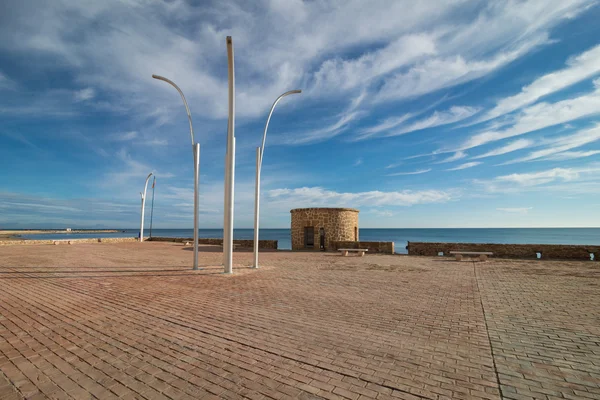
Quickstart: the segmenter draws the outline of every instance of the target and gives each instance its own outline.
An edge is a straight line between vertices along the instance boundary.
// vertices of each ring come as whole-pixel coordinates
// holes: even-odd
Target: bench
[[[363,257],[368,250],[369,249],[338,249],[342,254],[342,256],[348,256],[348,253],[351,252],[357,252],[359,256]]]
[[[455,257],[457,261],[461,261],[463,257],[463,255],[469,255],[478,256],[481,262],[482,261],[486,261],[488,256],[492,256],[494,254],[491,252],[483,252],[463,251],[450,251],[450,254],[455,255]]]

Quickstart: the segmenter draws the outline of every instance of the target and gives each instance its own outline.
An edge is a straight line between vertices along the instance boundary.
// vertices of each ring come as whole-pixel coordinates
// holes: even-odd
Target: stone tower
[[[333,243],[337,241],[359,241],[358,220],[358,216],[359,210],[350,208],[300,208],[291,210],[291,236],[292,250],[334,250]]]

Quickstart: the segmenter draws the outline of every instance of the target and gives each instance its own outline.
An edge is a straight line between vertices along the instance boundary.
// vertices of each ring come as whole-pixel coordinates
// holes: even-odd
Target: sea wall
[[[368,253],[375,253],[394,254],[394,242],[383,242],[361,241],[336,241],[334,244],[335,251],[341,248],[358,249],[368,249]]]
[[[61,239],[51,240],[47,239],[41,240],[12,240],[0,241],[0,246],[11,245],[52,245],[56,244],[60,245],[65,244],[100,243],[112,243],[129,242],[133,242],[137,241],[137,238],[133,237],[131,238],[96,238],[74,239]]]
[[[598,261],[600,257],[600,245],[559,245],[537,244],[492,244],[470,243],[446,243],[424,242],[408,242],[407,249],[409,255],[434,256],[438,256],[441,252],[445,256],[449,256],[450,251],[482,251],[494,253],[492,257],[505,258],[536,259],[540,253],[542,259],[583,260],[591,260],[590,254],[594,254],[594,260]]]
[[[193,238],[182,238],[160,237],[153,237],[146,240],[149,241],[153,241],[176,242],[182,243],[189,242],[193,242]],[[278,249],[278,240],[259,240],[259,249]],[[215,245],[219,245],[219,246],[223,244],[223,239],[219,238],[199,238],[198,241],[199,244]],[[233,240],[234,244],[241,248],[253,248],[254,244],[254,240],[235,239],[237,240]]]

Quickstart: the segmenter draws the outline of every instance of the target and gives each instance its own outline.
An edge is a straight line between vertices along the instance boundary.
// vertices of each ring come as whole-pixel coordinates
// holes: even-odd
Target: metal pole
[[[256,153],[256,172],[255,195],[255,206],[254,213],[255,211],[254,228],[254,262],[253,267],[258,269],[259,265],[258,263],[259,241],[259,218],[260,204],[259,206],[260,198],[260,177],[261,155],[261,148],[257,146]]]
[[[153,216],[154,199],[155,195],[155,185],[156,179],[155,175],[153,179],[152,192],[152,197],[151,212],[150,231],[149,237],[152,238],[152,234]]]
[[[200,153],[200,144],[196,143],[194,147],[194,162],[195,160],[194,171],[195,174],[194,179],[194,251],[193,266],[193,270],[198,270],[198,219],[199,197],[199,185]]]
[[[226,197],[224,206],[224,240],[223,244],[224,254],[224,272],[228,274],[232,274],[232,265],[233,257],[232,253],[233,245],[234,198],[234,184],[235,180],[234,176],[235,168],[235,87],[234,60],[234,52],[232,39],[229,35],[226,40],[227,44],[228,64],[228,95],[229,99],[228,122],[228,139],[227,143],[228,147],[227,158],[226,183]]]
[[[254,232],[254,268],[258,268],[258,255],[259,225],[260,179],[261,175],[262,163],[263,158],[267,132],[269,123],[275,107],[281,99],[289,95],[301,93],[301,90],[292,90],[282,94],[276,99],[271,108],[264,129],[261,147],[257,148],[256,184],[255,187],[255,209]]]
[[[194,163],[194,256],[193,269],[198,270],[198,224],[199,204],[198,200],[199,182],[199,162],[200,156],[199,151],[200,147],[199,143],[196,143],[194,139],[194,134],[191,115],[187,102],[182,91],[173,81],[161,76],[152,74],[152,78],[165,81],[175,88],[179,93],[183,101],[187,113],[190,131]]]
[[[143,242],[144,238],[143,234],[144,222],[144,216],[145,202],[147,190],[147,186],[149,179],[153,174],[151,172],[146,179],[144,191],[142,195],[141,217],[140,235],[139,242]]]

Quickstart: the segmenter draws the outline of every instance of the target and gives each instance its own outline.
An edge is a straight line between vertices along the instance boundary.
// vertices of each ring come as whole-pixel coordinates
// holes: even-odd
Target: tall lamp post
[[[228,131],[227,148],[225,160],[224,204],[223,265],[224,263],[224,273],[228,274],[232,274],[233,254],[233,244],[234,198],[235,162],[235,87],[234,60],[234,53],[233,44],[231,36],[227,36],[226,41],[227,45],[228,65],[228,99],[229,103],[228,112]]]
[[[148,182],[153,173],[150,173],[147,177],[145,182],[144,193],[140,192],[141,198],[141,217],[140,234],[139,241],[143,243],[144,237],[143,233],[144,227],[144,219],[145,203],[147,188]]]
[[[281,99],[292,94],[300,94],[302,90],[292,90],[282,94],[276,99],[271,108],[265,125],[261,146],[256,148],[256,154],[257,158],[256,163],[256,181],[255,188],[254,237],[254,268],[258,268],[259,236],[259,223],[260,201],[260,182],[262,163],[265,145],[268,126],[273,112],[276,106]]]
[[[181,89],[172,81],[164,77],[156,75],[152,75],[153,78],[164,81],[174,87],[179,93],[185,106],[188,118],[190,131],[194,163],[194,246],[193,269],[198,271],[198,217],[199,197],[198,199],[199,191],[199,172],[200,150],[200,144],[195,142],[193,129],[191,115],[187,102]]]

